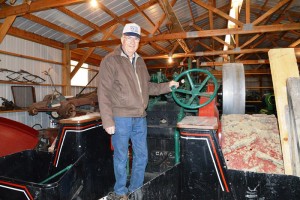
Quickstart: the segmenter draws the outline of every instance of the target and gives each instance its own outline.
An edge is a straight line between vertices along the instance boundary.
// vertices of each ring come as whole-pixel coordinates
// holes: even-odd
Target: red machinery
[[[6,118],[0,117],[0,149],[0,157],[10,154],[11,154],[28,149],[32,149],[35,148],[38,143],[38,131],[21,123],[11,120]]]

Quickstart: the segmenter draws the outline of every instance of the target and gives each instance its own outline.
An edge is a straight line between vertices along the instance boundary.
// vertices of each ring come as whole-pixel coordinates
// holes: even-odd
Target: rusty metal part
[[[36,107],[32,106],[30,106],[28,110],[29,115],[33,116],[38,114],[38,111]]]
[[[64,118],[68,118],[73,117],[76,115],[76,108],[74,104],[66,102],[67,103],[62,103],[61,107],[58,109],[57,113],[58,113],[60,117]]]

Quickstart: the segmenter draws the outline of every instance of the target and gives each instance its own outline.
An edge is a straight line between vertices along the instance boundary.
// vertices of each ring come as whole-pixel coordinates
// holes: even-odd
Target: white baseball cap
[[[125,25],[123,30],[123,34],[129,36],[135,36],[139,38],[141,37],[140,32],[141,34],[141,30],[140,26],[135,23],[129,23]]]

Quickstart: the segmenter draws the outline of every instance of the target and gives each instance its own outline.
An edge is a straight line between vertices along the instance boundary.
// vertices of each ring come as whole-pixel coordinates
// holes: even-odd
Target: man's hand
[[[106,132],[111,135],[115,133],[115,126],[111,126],[113,127],[109,127],[105,129]]]
[[[169,87],[172,88],[173,87],[178,88],[179,86],[179,82],[173,81],[175,80],[173,80],[169,82]]]

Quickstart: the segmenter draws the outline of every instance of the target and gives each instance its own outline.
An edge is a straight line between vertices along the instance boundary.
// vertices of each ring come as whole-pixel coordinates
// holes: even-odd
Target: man
[[[145,62],[136,52],[139,45],[141,28],[135,23],[125,24],[121,40],[121,45],[103,59],[100,66],[98,96],[100,112],[104,128],[108,134],[112,134],[112,142],[114,149],[114,170],[116,182],[114,186],[114,192],[108,194],[107,200],[116,199],[127,199],[127,194],[142,186],[144,179],[144,174],[148,159],[147,141],[146,139],[147,133],[146,114],[145,110],[148,103],[149,95],[157,95],[170,92],[172,86],[178,87],[179,83],[174,81],[159,84],[149,82],[150,78]],[[133,158],[131,178],[129,188],[126,187],[127,176],[126,171],[126,167],[128,151],[128,146],[129,140],[131,140],[133,151]]]

